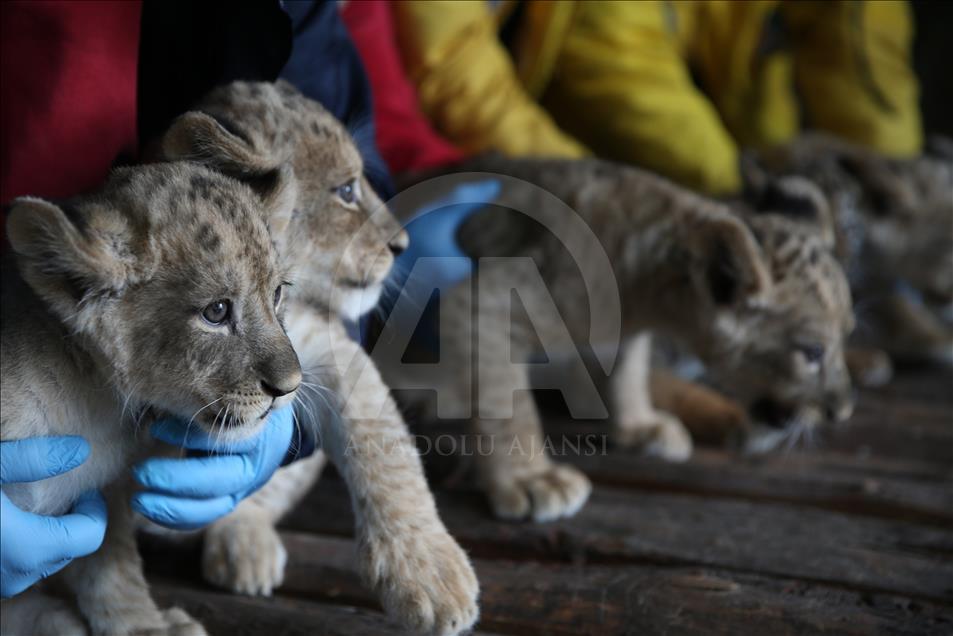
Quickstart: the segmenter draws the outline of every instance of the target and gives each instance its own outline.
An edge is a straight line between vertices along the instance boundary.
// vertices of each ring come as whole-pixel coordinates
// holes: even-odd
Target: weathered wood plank
[[[562,459],[579,467],[596,483],[619,488],[704,495],[708,497],[737,498],[790,504],[886,518],[945,525],[953,524],[953,459],[946,464],[873,456],[866,452],[850,453],[816,449],[752,456],[724,450],[698,447],[689,462],[676,464],[642,456],[639,452],[612,447],[604,426],[595,422],[547,421],[545,428],[554,449],[563,453]],[[443,449],[466,448],[471,455],[481,448],[475,439],[461,434],[459,425],[446,424],[423,431],[431,442],[419,442],[422,453],[437,446]],[[442,455],[432,450],[424,457],[430,479],[437,484],[459,481],[462,466],[472,459]],[[591,446],[579,440],[595,440]]]
[[[290,556],[283,586],[270,598],[242,596],[213,588],[202,580],[200,545],[195,542],[175,544],[160,538],[149,538],[142,542],[147,574],[155,597],[161,607],[179,606],[197,618],[211,635],[288,636],[301,634],[337,636],[392,634],[398,635],[407,633],[386,616],[372,592],[361,583],[354,566],[354,545],[350,540],[283,532],[282,537]],[[493,636],[493,632],[477,630],[471,636]]]
[[[608,634],[679,633],[745,633],[799,634],[831,631],[856,634],[889,633],[920,633],[943,624],[953,629],[953,610],[931,603],[916,603],[904,598],[858,592],[788,580],[690,568],[635,565],[617,567],[543,564],[477,560],[475,564],[481,583],[482,628],[509,634],[591,634],[595,631]],[[349,541],[298,533],[283,533],[291,557],[284,591],[301,596],[351,588],[358,584],[351,557],[353,549]]]
[[[799,634],[810,633],[877,634],[918,634],[953,629],[953,611],[948,607],[898,596],[855,591],[832,586],[711,569],[656,565],[593,566],[478,560],[474,561],[481,584],[481,628],[504,634],[532,634],[544,632],[553,635],[675,633],[737,634],[742,633]],[[353,544],[351,540],[285,531],[282,536],[290,556],[284,584],[272,607],[267,600],[255,600],[253,612],[269,615],[268,621],[289,620],[309,628],[325,617],[335,617],[341,603],[345,603],[344,627],[393,629],[373,621],[379,617],[365,608],[377,607],[372,595],[360,583],[353,564]],[[210,612],[201,605],[202,599],[221,605],[220,595],[194,593],[188,588],[166,591],[167,602],[184,603],[190,611],[196,606],[214,633],[253,611],[238,597],[231,602],[239,605],[234,612]],[[179,551],[160,566],[167,571],[177,561],[195,561],[194,555]],[[255,629],[270,628],[259,621],[252,624]]]
[[[946,602],[953,601],[953,531],[770,503],[653,493],[642,493],[597,487],[589,504],[574,518],[548,524],[501,523],[492,519],[480,494],[467,490],[437,493],[441,514],[454,536],[476,555],[480,557],[585,563],[643,563],[707,567],[827,583],[864,591],[891,593]],[[290,529],[326,534],[349,535],[352,526],[348,502],[340,482],[325,479],[284,525]]]
[[[337,636],[377,636],[381,634],[401,634],[400,630],[380,612],[336,604],[277,597],[268,599],[239,596],[188,585],[179,578],[153,580],[153,594],[161,606],[178,605],[202,622],[211,636],[312,636],[316,635]]]
[[[933,466],[941,470],[953,467],[953,418],[947,425],[946,429],[926,425],[923,420],[911,419],[902,427],[898,425],[886,425],[882,422],[871,421],[858,416],[842,427],[823,432],[817,445],[819,451],[840,453],[849,459],[856,458],[862,461],[871,457],[916,462],[925,467]]]
[[[846,424],[826,426],[817,431],[817,447],[821,450],[836,450],[853,454],[859,452],[869,455],[936,463],[948,468],[953,462],[953,374],[940,371],[937,377],[921,374],[913,377],[901,376],[896,382],[905,388],[899,389],[893,385],[876,389],[859,391],[854,415]],[[564,403],[558,393],[553,391],[540,391],[536,394],[547,420],[558,422],[568,420],[568,415]],[[588,422],[594,429],[600,426],[607,429],[606,423]],[[931,395],[930,400],[923,395]]]
[[[496,522],[482,497],[471,488],[458,458],[429,457],[428,470],[438,486],[438,503],[447,526],[473,556],[482,588],[480,629],[502,634],[752,633],[953,634],[953,376],[948,371],[901,374],[891,387],[861,394],[856,415],[848,426],[827,431],[819,448],[764,457],[746,457],[720,450],[702,449],[685,465],[668,464],[610,447],[606,457],[571,456],[564,458],[586,470],[597,485],[592,501],[576,518],[543,525]],[[290,554],[285,582],[274,599],[250,599],[212,590],[201,582],[197,546],[146,548],[146,560],[161,604],[180,604],[205,622],[213,634],[398,634],[353,570],[352,517],[344,486],[332,471],[284,525],[282,535]],[[567,421],[557,412],[548,411],[548,435],[606,434],[605,423]],[[460,428],[430,429],[430,434],[461,435]]]
[[[830,455],[799,454],[767,459],[744,458],[701,449],[690,463],[675,465],[640,457],[612,454],[605,457],[574,457],[566,459],[580,468],[597,483],[615,487],[782,503],[821,508],[841,512],[936,524],[953,524],[953,481],[925,482],[896,476],[897,472],[865,470],[842,461],[830,461]]]
[[[953,369],[940,365],[903,365],[899,369],[893,380],[887,385],[871,392],[882,396],[886,399],[920,403],[924,405],[953,406]]]

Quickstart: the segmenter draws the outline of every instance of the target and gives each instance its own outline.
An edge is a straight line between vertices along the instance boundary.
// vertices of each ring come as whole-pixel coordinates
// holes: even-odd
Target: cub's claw
[[[476,577],[466,555],[450,535],[442,530],[421,536],[418,532],[405,531],[407,536],[382,535],[362,538],[360,549],[362,574],[379,595],[386,612],[415,633],[449,636],[466,631],[476,622],[479,613],[477,601],[479,590]]]

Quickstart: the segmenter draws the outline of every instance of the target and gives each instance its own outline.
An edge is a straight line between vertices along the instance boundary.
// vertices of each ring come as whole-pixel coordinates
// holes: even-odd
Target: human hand
[[[137,465],[133,470],[134,477],[146,489],[133,495],[132,504],[134,509],[156,523],[176,530],[189,530],[204,526],[231,512],[239,502],[261,488],[282,464],[289,451],[295,426],[293,420],[293,407],[289,405],[272,413],[261,432],[256,436],[222,448],[205,432],[179,419],[164,419],[152,424],[151,435],[164,442],[187,449],[208,452],[209,456],[178,458],[151,458]]]
[[[74,505],[69,514],[57,517],[38,515],[21,510],[0,490],[0,598],[8,598],[20,593],[41,579],[50,576],[64,567],[75,558],[85,556],[97,550],[103,541],[107,519],[106,505],[100,494],[94,491],[84,493]],[[59,437],[40,437],[0,443],[0,485],[38,481],[70,471],[85,462],[91,449],[83,438],[75,436]]]
[[[406,227],[410,239],[408,248],[397,257],[397,269],[409,273],[419,257],[459,257],[446,259],[437,270],[428,270],[428,292],[437,287],[446,288],[471,275],[472,265],[457,243],[456,233],[460,226],[474,213],[493,201],[499,194],[501,186],[499,181],[495,179],[459,184],[447,195],[423,206],[416,211]]]

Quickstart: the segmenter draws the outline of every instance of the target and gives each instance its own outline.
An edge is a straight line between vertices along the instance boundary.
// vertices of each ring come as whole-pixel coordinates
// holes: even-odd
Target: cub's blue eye
[[[799,346],[798,349],[809,363],[818,363],[823,359],[825,351],[823,345],[812,344],[808,345]]]
[[[336,195],[344,202],[348,204],[354,203],[357,197],[357,189],[355,180],[352,180],[347,183],[337,187],[335,190]]]
[[[274,307],[277,308],[279,307],[282,297],[283,291],[282,293],[283,285],[279,285],[275,290],[274,295]]]
[[[230,301],[226,300],[218,300],[208,305],[203,309],[202,314],[203,319],[209,323],[216,326],[221,324],[229,318],[231,307]]]

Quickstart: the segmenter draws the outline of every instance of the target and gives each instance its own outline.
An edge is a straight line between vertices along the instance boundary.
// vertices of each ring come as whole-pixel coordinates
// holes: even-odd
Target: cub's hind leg
[[[624,345],[621,361],[610,377],[610,396],[612,405],[613,433],[615,441],[624,446],[640,446],[648,455],[655,455],[670,461],[683,461],[689,458],[692,452],[692,439],[682,422],[675,415],[656,409],[652,404],[649,381],[650,377],[651,335],[643,332]]]
[[[513,396],[514,410],[512,418],[495,419],[475,418],[471,421],[472,429],[480,441],[481,452],[476,454],[476,463],[481,485],[485,491],[495,514],[504,519],[531,519],[537,522],[544,522],[574,515],[585,503],[591,492],[591,484],[587,477],[574,467],[553,461],[544,449],[545,438],[533,398],[528,390],[520,390]]]
[[[204,576],[210,583],[239,594],[270,596],[275,588],[281,585],[288,556],[274,525],[308,493],[318,478],[326,462],[325,454],[319,450],[310,457],[298,461],[278,470],[263,488],[240,503],[232,513],[212,524],[205,532],[202,567]]]
[[[507,519],[531,519],[537,523],[573,516],[586,502],[591,492],[591,483],[583,473],[570,465],[554,462],[546,448],[546,440],[534,399],[530,391],[531,385],[528,366],[510,364],[511,359],[528,360],[530,337],[521,331],[530,325],[514,324],[512,333],[500,326],[510,319],[507,293],[483,297],[479,310],[478,345],[474,357],[478,393],[475,400],[469,399],[473,409],[470,422],[482,450],[475,457],[478,476],[496,516]],[[480,274],[485,278],[480,284],[487,284],[487,277],[501,273],[493,271]],[[506,272],[502,272],[506,285]]]

